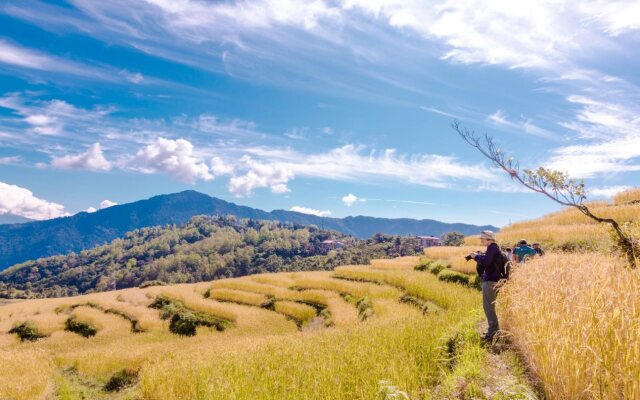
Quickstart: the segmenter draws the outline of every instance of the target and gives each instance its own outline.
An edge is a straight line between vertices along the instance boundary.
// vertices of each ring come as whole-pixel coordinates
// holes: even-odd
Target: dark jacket
[[[475,261],[477,262],[477,271],[484,281],[498,282],[500,279],[500,264],[502,261],[501,248],[494,242],[489,245],[485,254],[480,254],[475,257]]]

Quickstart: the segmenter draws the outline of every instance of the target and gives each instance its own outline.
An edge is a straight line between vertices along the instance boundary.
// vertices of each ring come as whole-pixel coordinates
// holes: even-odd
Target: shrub
[[[11,334],[15,333],[22,341],[34,341],[43,338],[47,336],[39,332],[35,324],[29,321],[27,321],[13,327],[13,328],[7,332]]]
[[[126,387],[131,386],[136,383],[138,376],[138,371],[133,369],[122,369],[114,374],[105,385],[104,390],[112,392],[119,391]]]
[[[221,318],[187,308],[182,301],[168,298],[167,296],[160,295],[148,306],[151,308],[159,309],[161,318],[170,320],[169,330],[173,333],[186,336],[194,336],[196,333],[196,327],[201,326],[214,327],[219,331],[223,331],[232,325],[232,322]]]
[[[356,301],[356,305],[358,312],[359,318],[363,321],[369,318],[374,315],[373,305],[369,297],[365,296],[365,297],[360,298]]]
[[[466,286],[470,286],[471,280],[471,276],[463,273],[447,270],[442,270],[438,276],[438,279],[442,281],[462,284]]]
[[[141,288],[145,288],[155,286],[165,286],[167,283],[160,280],[149,280],[141,283],[138,287]]]
[[[421,259],[419,263],[414,267],[414,270],[419,271],[424,271],[429,270],[432,261],[428,259]]]
[[[97,328],[86,322],[77,320],[74,316],[72,316],[66,320],[65,326],[65,330],[76,333],[82,336],[87,338],[96,335],[97,331]]]
[[[432,263],[431,264],[429,267],[429,271],[435,275],[437,275],[447,267],[442,263],[443,262],[437,261]]]

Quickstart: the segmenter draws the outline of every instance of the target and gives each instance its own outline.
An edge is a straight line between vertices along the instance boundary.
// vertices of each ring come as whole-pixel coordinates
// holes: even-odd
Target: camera
[[[464,257],[467,262],[475,258],[473,257],[475,256],[470,255],[468,255]],[[474,254],[479,255],[484,255],[484,253],[482,252],[477,252]]]

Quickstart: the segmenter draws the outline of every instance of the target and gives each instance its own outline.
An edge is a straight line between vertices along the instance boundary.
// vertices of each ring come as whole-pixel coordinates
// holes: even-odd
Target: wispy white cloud
[[[627,190],[632,189],[632,187],[627,185],[617,185],[615,186],[597,187],[589,189],[587,194],[592,195],[596,197],[600,197],[611,198],[617,194]]]
[[[357,202],[363,202],[361,203],[372,201],[374,202],[377,201],[395,203],[409,204],[414,205],[434,205],[435,203],[423,201],[415,200],[401,200],[393,199],[371,198],[364,198],[356,196],[350,192],[349,194],[345,196],[341,199],[344,205],[350,207]]]
[[[536,125],[529,119],[521,117],[521,120],[516,122],[509,120],[505,112],[499,109],[493,114],[489,115],[485,120],[497,126],[510,130],[508,131],[524,134],[528,134],[547,139],[554,140],[558,139],[557,135]]]
[[[20,156],[9,156],[5,157],[0,157],[0,165],[9,165],[16,164],[22,162],[22,157]]]
[[[58,74],[71,75],[84,78],[108,81],[118,81],[108,69],[76,62],[65,58],[45,53],[37,50],[27,48],[0,38],[0,63],[13,68],[17,71],[28,70],[43,71]]]
[[[640,171],[640,116],[640,106],[620,98],[612,96],[620,102],[610,102],[590,97],[578,96],[569,96],[568,101],[579,106],[576,121],[562,124],[564,127],[573,131],[577,134],[577,143],[555,149],[547,163],[549,167],[569,172],[573,177],[590,178],[608,174],[635,171]]]
[[[0,215],[8,213],[25,217],[30,219],[41,220],[54,218],[67,215],[69,214],[64,211],[64,206],[37,197],[29,190],[18,186],[0,182]]]
[[[452,118],[462,120],[467,119],[457,114],[455,114],[448,112],[440,110],[434,107],[421,106],[420,108],[425,111],[445,116]]]
[[[298,206],[294,206],[290,208],[290,211],[292,211],[300,213],[314,215],[320,217],[324,217],[329,216],[331,215],[331,211],[327,210],[318,210],[310,208]]]
[[[66,155],[59,157],[53,157],[51,164],[54,167],[64,169],[82,169],[94,171],[109,171],[112,167],[111,163],[105,158],[101,148],[100,143],[95,143],[85,152],[73,155]]]

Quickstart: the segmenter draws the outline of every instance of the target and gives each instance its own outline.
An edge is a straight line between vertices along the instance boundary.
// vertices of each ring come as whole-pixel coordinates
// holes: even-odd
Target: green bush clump
[[[365,297],[360,298],[356,301],[356,305],[358,312],[359,318],[363,321],[373,316],[374,312],[373,305],[369,297],[365,296]]]
[[[125,368],[115,373],[109,380],[106,384],[104,388],[105,390],[110,392],[119,391],[126,387],[131,386],[136,383],[138,376],[138,372],[137,370]]]
[[[27,321],[13,327],[8,333],[13,334],[15,333],[22,341],[34,341],[43,338],[47,336],[39,332],[35,324],[29,321]]]
[[[81,321],[77,320],[74,316],[72,316],[66,320],[65,325],[65,330],[76,333],[82,336],[87,338],[96,335],[97,331],[97,328],[86,322]]]
[[[215,327],[216,330],[223,331],[232,325],[232,322],[204,313],[192,310],[185,306],[183,302],[179,300],[169,298],[163,295],[159,295],[149,306],[151,308],[159,309],[161,318],[170,320],[169,330],[173,333],[186,336],[194,336],[198,326]]]
[[[441,271],[442,271],[448,267],[442,263],[438,261],[435,262],[432,262],[429,268],[429,270],[432,274],[437,275],[439,275]]]
[[[449,270],[443,270],[439,273],[438,278],[439,280],[447,282],[458,283],[466,286],[470,286],[471,282],[471,276],[467,274]]]
[[[429,270],[432,261],[428,259],[422,258],[419,263],[415,266],[414,265],[414,270],[419,271],[424,271]]]

